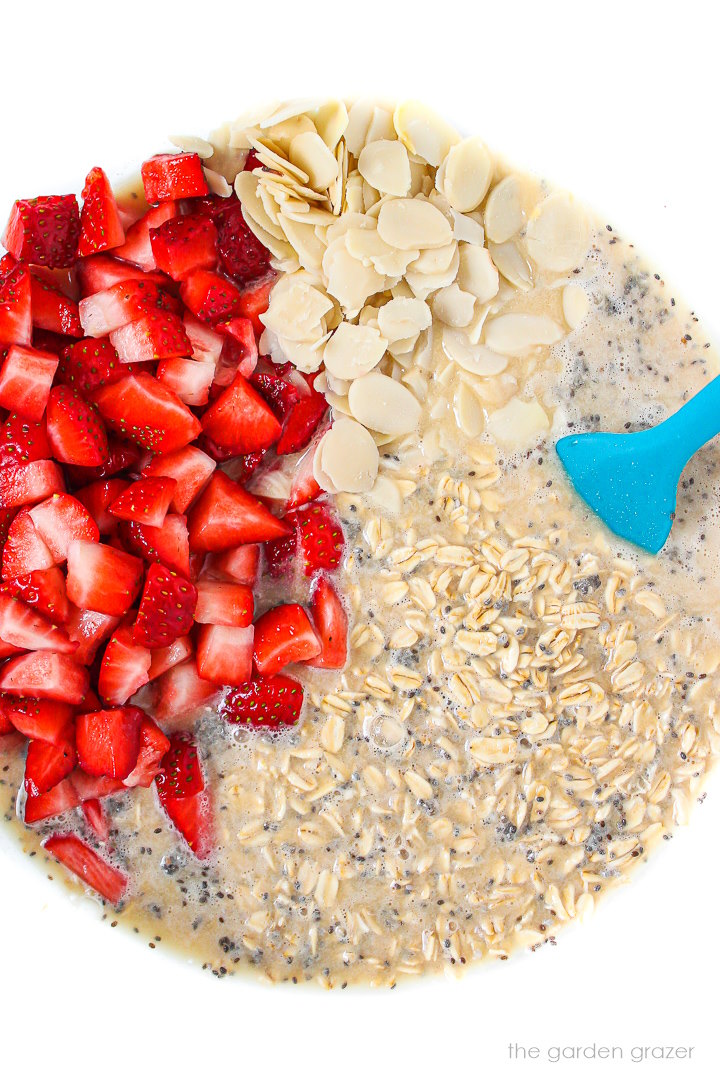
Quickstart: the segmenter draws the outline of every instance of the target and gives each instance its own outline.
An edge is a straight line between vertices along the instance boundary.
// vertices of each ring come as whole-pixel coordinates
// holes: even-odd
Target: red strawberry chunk
[[[102,465],[107,459],[109,450],[107,434],[103,423],[96,409],[85,401],[76,389],[58,384],[50,391],[47,407],[47,430],[54,457],[60,462],[91,467]]]
[[[247,318],[237,317],[226,322],[218,324],[218,328],[226,335],[220,362],[217,366],[215,382],[219,386],[229,386],[238,372],[246,378],[250,378],[258,365],[258,348],[252,324]]]
[[[203,792],[194,796],[182,798],[164,797],[162,804],[169,818],[184,838],[197,858],[202,861],[208,859],[213,849],[213,830],[211,810],[207,793]]]
[[[25,268],[16,263],[11,255],[6,255],[0,261],[0,360],[3,356],[2,346],[16,344],[30,345],[32,338],[31,292],[31,283],[30,276]]]
[[[108,506],[109,514],[127,521],[134,521],[155,527],[161,526],[169,509],[176,486],[176,481],[166,477],[150,477],[131,484]]]
[[[75,539],[69,546],[67,557],[67,592],[69,600],[80,608],[116,616],[124,615],[132,605],[140,590],[143,573],[143,564],[140,559],[107,545]]]
[[[291,410],[285,422],[284,429],[276,447],[276,453],[281,455],[295,453],[305,448],[314,434],[327,411],[328,406],[324,395],[318,393],[313,390],[310,395],[301,398]]]
[[[74,496],[86,509],[97,525],[100,535],[107,535],[113,532],[117,525],[117,517],[109,511],[109,507],[127,488],[126,480],[110,478],[98,480],[82,488],[75,491]]]
[[[181,297],[187,308],[201,320],[214,324],[222,320],[227,320],[238,314],[241,294],[237,287],[226,278],[210,270],[197,270],[190,273],[184,280],[180,290]]]
[[[191,345],[191,355],[194,360],[208,362],[216,366],[219,360],[223,349],[224,341],[223,337],[210,328],[206,323],[202,322],[187,312],[184,317],[185,329]]]
[[[205,785],[201,766],[193,736],[186,732],[176,732],[171,735],[168,749],[162,761],[161,769],[156,779],[156,788],[161,801],[167,797],[184,798],[203,792]]]
[[[130,375],[111,386],[104,387],[96,392],[95,399],[101,414],[111,428],[119,434],[155,453],[164,453],[179,449],[194,440],[202,429],[200,423],[174,393],[151,376],[145,373]]]
[[[42,741],[53,744],[60,744],[68,738],[68,732],[72,729],[74,710],[72,706],[61,702],[25,697],[16,697],[3,693],[0,697],[0,715],[8,719],[13,728],[29,739]]]
[[[30,421],[12,412],[0,429],[0,466],[13,465],[22,465],[42,459],[48,459],[52,456],[44,420],[38,423]]]
[[[70,779],[80,799],[84,801],[90,798],[102,798],[123,790],[123,783],[110,777],[92,777],[77,767],[71,775]]]
[[[118,358],[117,352],[107,337],[88,337],[82,339],[62,351],[56,374],[56,381],[76,388],[82,395],[88,395],[99,387],[116,382],[128,373]]]
[[[289,414],[300,399],[300,390],[296,385],[276,374],[265,371],[256,371],[251,380],[253,384],[273,407],[280,417],[284,420]]]
[[[162,224],[175,217],[178,211],[176,203],[172,201],[167,201],[156,207],[151,207],[145,215],[126,229],[125,242],[112,252],[116,257],[130,261],[145,270],[153,270],[156,266],[155,258],[152,249],[150,237],[150,230],[159,228]]]
[[[47,405],[48,398],[58,364],[58,357],[53,354],[20,345],[12,345],[0,370],[0,405],[32,421],[40,421]]]
[[[172,314],[177,302],[149,279],[122,281],[81,300],[79,306],[79,315],[84,331],[89,337],[98,338],[113,333],[151,313],[163,313]]]
[[[215,219],[218,235],[218,252],[223,269],[230,275],[245,285],[253,283],[270,272],[270,253],[256,237],[245,221],[240,202],[234,199],[229,201]]]
[[[290,533],[290,527],[273,516],[261,502],[250,495],[239,485],[220,472],[216,471],[205,489],[190,511],[188,522],[191,547],[197,551],[222,551],[243,544],[275,539]]]
[[[240,584],[251,586],[256,584],[259,562],[260,546],[256,544],[245,544],[227,551],[209,556],[207,565],[209,573],[230,579]]]
[[[31,305],[33,326],[57,334],[78,338],[82,337],[83,332],[79,317],[78,304],[59,290],[31,274]]]
[[[6,582],[0,585],[0,594],[9,596],[22,601],[55,623],[64,623],[69,616],[70,608],[67,598],[64,574],[56,567],[43,570],[37,570]]]
[[[183,515],[167,514],[161,529],[133,522],[122,529],[122,534],[128,547],[152,563],[158,562],[186,577],[190,577],[189,537],[186,520]]]
[[[32,461],[25,466],[6,466],[0,474],[0,508],[9,508],[35,504],[57,492],[63,492],[65,486],[61,470],[55,462],[48,460]],[[29,569],[40,568],[34,566]]]
[[[82,293],[87,296],[109,288],[113,285],[132,280],[150,282],[162,288],[171,283],[167,277],[159,273],[148,272],[118,258],[101,254],[80,260],[77,264],[76,270]]]
[[[242,375],[238,374],[231,385],[224,391],[203,415],[202,422],[204,433],[218,445],[233,451],[238,455],[250,453],[268,448],[276,442],[281,432],[281,426],[271,409],[260,395]]]
[[[149,787],[160,770],[163,759],[170,749],[171,743],[154,721],[144,715],[140,727],[140,748],[136,764],[132,771],[123,781],[123,785],[128,788],[138,786]]]
[[[56,565],[55,561],[47,545],[38,535],[28,510],[21,510],[13,520],[8,530],[8,534],[2,554],[2,576],[5,581],[21,577],[34,571],[48,569]]]
[[[188,446],[171,453],[155,456],[143,470],[143,476],[168,477],[175,480],[176,484],[172,497],[171,508],[179,514],[183,514],[206,486],[215,469],[215,461],[196,446]]]
[[[220,685],[238,685],[248,680],[252,673],[254,631],[252,626],[245,627],[204,625],[199,630],[197,640],[197,669],[200,677]]]
[[[28,605],[10,596],[0,594],[0,640],[21,649],[31,650],[46,649],[70,654],[75,651],[75,647],[64,629],[55,625],[51,621]]]
[[[128,881],[126,875],[103,859],[77,836],[70,834],[55,834],[44,842],[45,849],[72,873],[92,889],[116,907],[127,893]]]
[[[209,191],[201,160],[196,153],[158,154],[141,165],[141,174],[146,198],[149,204],[168,200],[175,200],[207,195]]]
[[[56,563],[60,563],[67,559],[69,547],[73,541],[85,541],[95,544],[99,539],[99,531],[97,525],[81,502],[74,497],[63,493],[59,493],[32,507],[29,513],[38,535],[48,547]]]
[[[255,677],[243,685],[229,691],[220,709],[220,716],[228,722],[273,729],[294,725],[298,723],[303,702],[303,690],[301,684],[289,677],[280,675],[272,675],[265,677]]]
[[[89,677],[86,669],[69,656],[46,650],[41,650],[9,660],[0,671],[0,689],[16,695],[34,697],[77,704],[82,701],[89,687]]]
[[[218,693],[218,687],[212,682],[201,678],[198,672],[195,659],[189,659],[174,666],[159,677],[153,684],[153,715],[166,726],[172,724],[175,729],[193,725],[195,715],[199,709],[209,703]]]
[[[84,801],[81,806],[82,813],[89,827],[99,840],[104,843],[108,841],[110,834],[110,823],[99,799],[93,798]]]
[[[202,624],[211,624],[221,626],[248,626],[252,623],[254,611],[253,592],[247,586],[235,583],[209,580],[204,580],[197,583],[197,604],[195,612],[195,622]]]
[[[258,619],[255,625],[254,653],[253,657],[256,669],[260,675],[271,675],[277,673],[288,664],[305,661],[319,655],[321,651],[321,644],[304,609],[299,604],[283,604],[268,611]]]
[[[77,762],[77,755],[71,740],[65,740],[55,745],[33,738],[28,746],[24,778],[25,791],[36,796],[46,793],[69,775]]]
[[[211,219],[199,216],[173,217],[159,227],[150,230],[150,242],[157,267],[175,280],[182,280],[193,270],[214,268],[217,261],[216,245],[217,241],[217,231]]]
[[[148,675],[151,682],[176,665],[181,663],[193,655],[193,646],[189,637],[184,636],[177,639],[168,646],[151,650],[152,654],[151,664]]]
[[[270,293],[275,281],[274,277],[269,280],[245,290],[241,293],[239,309],[240,314],[250,319],[255,333],[259,339],[265,328],[260,320],[260,316],[268,310]]]
[[[135,644],[132,639],[132,627],[124,624],[113,633],[104,652],[98,679],[98,692],[103,700],[112,705],[124,705],[133,694],[148,682],[148,674],[151,662],[151,653],[149,649]]]
[[[144,714],[141,709],[133,707],[104,710],[78,715],[76,719],[76,746],[80,766],[89,776],[106,776],[121,780],[125,779],[136,765],[140,749],[140,729]]]
[[[114,476],[120,472],[137,470],[142,455],[140,448],[130,443],[111,439],[109,441],[109,451],[107,460],[99,467],[68,466],[66,470],[73,484],[81,486],[96,480]]]
[[[116,201],[109,181],[102,168],[94,167],[87,176],[82,193],[83,203],[80,220],[81,232],[77,256],[83,257],[117,247],[124,242],[125,236]]]
[[[170,312],[154,311],[146,314],[135,321],[123,326],[110,334],[110,339],[123,363],[130,363],[186,356],[191,348],[181,319]]]
[[[160,362],[157,369],[157,378],[170,389],[187,405],[195,407],[207,404],[210,390],[215,376],[215,368],[211,363],[179,358],[170,358]]]
[[[167,647],[179,637],[187,634],[192,629],[194,612],[197,600],[197,589],[191,582],[155,562],[148,571],[136,621],[133,627],[133,643],[152,649]]]
[[[77,662],[88,666],[92,663],[99,647],[111,634],[119,624],[119,617],[108,615],[90,610],[83,610],[73,606],[70,613],[66,626],[70,639],[79,645],[73,657]]]
[[[319,570],[333,571],[338,569],[344,552],[344,535],[342,526],[336,514],[327,504],[314,502],[299,510],[288,513],[285,518],[286,523],[295,528],[299,555],[305,576],[309,577]],[[272,573],[274,568],[282,573],[287,567],[286,559],[290,548],[273,549],[272,545],[267,545],[266,552]]]
[[[48,792],[44,794],[35,796],[28,793],[25,802],[23,818],[26,826],[64,813],[78,806],[80,799],[70,777],[63,780]]]
[[[316,582],[311,601],[311,614],[314,625],[321,642],[322,650],[320,654],[306,661],[308,666],[338,670],[344,668],[347,661],[347,644],[348,622],[347,613],[336,591],[324,576],[320,576]]]
[[[75,195],[61,196],[44,196],[32,199],[17,200],[14,204],[2,240],[3,246],[17,258],[33,264],[56,268],[71,266],[77,258],[80,224],[77,200]]]

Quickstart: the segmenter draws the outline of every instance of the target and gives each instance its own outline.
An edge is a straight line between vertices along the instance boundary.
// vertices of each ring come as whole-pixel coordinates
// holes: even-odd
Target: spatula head
[[[556,448],[561,461],[576,491],[614,533],[654,554],[661,549],[669,534],[675,510],[679,470],[657,429],[652,428],[641,432],[624,434],[592,433],[565,437],[557,443]]]

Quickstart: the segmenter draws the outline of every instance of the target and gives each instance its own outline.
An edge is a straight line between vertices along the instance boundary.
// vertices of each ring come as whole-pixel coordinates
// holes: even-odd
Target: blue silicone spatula
[[[576,491],[614,533],[653,554],[660,551],[668,537],[674,520],[678,483],[688,461],[702,446],[720,432],[720,376],[718,376],[674,414],[658,425],[638,432],[618,434],[596,432],[565,437],[558,441],[555,449]]]

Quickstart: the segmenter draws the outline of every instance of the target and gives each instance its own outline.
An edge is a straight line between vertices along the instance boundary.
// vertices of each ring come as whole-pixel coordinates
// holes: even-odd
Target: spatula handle
[[[670,436],[670,449],[677,454],[678,461],[682,466],[707,442],[720,432],[720,376],[717,376],[679,410],[655,429],[663,438],[664,443]]]

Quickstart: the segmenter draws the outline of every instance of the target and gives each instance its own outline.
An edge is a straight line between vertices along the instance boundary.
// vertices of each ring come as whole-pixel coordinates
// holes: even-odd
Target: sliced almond
[[[459,141],[458,133],[441,117],[418,101],[406,101],[396,107],[393,119],[395,130],[399,138],[410,152],[421,158],[430,165],[435,167],[439,166],[453,145]]]
[[[348,399],[353,415],[364,426],[387,435],[400,435],[417,430],[422,410],[420,404],[409,390],[399,382],[376,371],[374,371],[354,381],[349,390]]]
[[[352,104],[348,111],[348,121],[345,133],[345,139],[348,150],[357,158],[367,140],[367,134],[372,119],[375,106],[372,102],[358,101]]]
[[[329,101],[320,106],[312,115],[315,126],[318,133],[330,150],[334,150],[347,128],[349,120],[348,111],[343,101]]]
[[[540,433],[548,429],[550,425],[547,414],[537,400],[526,402],[514,397],[502,408],[490,413],[487,420],[487,430],[497,440],[511,447],[523,447],[533,442]]]
[[[533,275],[532,268],[515,241],[509,240],[501,244],[489,243],[488,248],[494,263],[502,276],[515,287],[525,291],[529,290],[533,284]]]
[[[325,346],[324,360],[327,371],[333,376],[345,380],[354,379],[366,374],[375,368],[385,354],[388,342],[378,330],[368,325],[359,325],[343,322],[335,331]]]
[[[463,241],[481,246],[485,243],[485,231],[479,214],[471,215],[462,214],[452,210],[453,226],[453,232],[454,236],[457,241]]]
[[[313,131],[301,133],[294,138],[290,145],[290,160],[308,175],[310,185],[317,191],[324,191],[338,178],[338,163],[333,153],[313,128]]]
[[[418,334],[429,327],[432,321],[432,315],[429,307],[423,300],[398,297],[390,301],[379,310],[378,317],[378,324],[381,332],[388,342],[396,343],[409,338],[408,350],[412,348]]]
[[[555,344],[565,335],[564,329],[549,316],[520,313],[514,313],[498,316],[486,322],[484,330],[485,342],[492,350],[513,355],[521,355],[538,346]]]
[[[588,227],[584,212],[570,195],[560,192],[548,196],[537,208],[527,226],[527,241],[528,253],[535,263],[543,269],[560,272],[569,270],[578,265],[585,255],[588,242]]]
[[[444,162],[443,178],[441,189],[447,198],[451,207],[458,212],[465,213],[476,209],[485,197],[492,177],[493,164],[490,152],[480,138],[470,136],[452,146]]]
[[[227,198],[232,194],[232,188],[225,176],[218,172],[205,166],[203,170],[210,192],[220,197]]]
[[[522,229],[532,208],[539,198],[539,185],[530,178],[511,173],[498,183],[491,191],[486,202],[484,214],[485,230],[489,239],[496,243],[501,243],[508,240]]]
[[[318,335],[317,330],[323,317],[332,309],[332,302],[321,290],[316,288],[302,273],[283,277],[271,292],[268,310],[260,317],[263,324],[280,336],[298,341],[313,341]]]
[[[177,135],[170,137],[169,141],[183,152],[194,153],[204,160],[212,157],[215,151],[213,145],[206,140],[195,136],[187,136]]]
[[[573,329],[579,326],[587,316],[589,309],[589,299],[584,289],[578,283],[570,283],[564,287],[562,294],[563,315],[568,326]]]
[[[319,455],[318,469],[321,475],[325,475],[336,491],[359,493],[371,490],[375,482],[379,465],[379,453],[373,437],[362,424],[350,418],[341,417],[336,419],[331,428],[323,437],[316,453],[316,461]]]
[[[382,193],[400,197],[406,196],[410,190],[411,180],[410,164],[406,148],[402,143],[396,140],[378,140],[364,146],[359,156],[358,165],[359,172],[370,185]]]
[[[432,298],[432,310],[434,317],[448,326],[455,327],[466,327],[470,322],[473,315],[475,303],[475,297],[470,293],[464,291],[455,283],[438,291]]]
[[[446,356],[464,370],[473,374],[487,377],[495,375],[505,370],[508,364],[508,357],[500,354],[485,345],[472,343],[464,331],[447,327],[443,329],[442,342],[443,350]]]
[[[392,247],[403,250],[444,247],[452,241],[452,230],[444,215],[429,202],[416,198],[414,199],[394,199],[384,203],[378,217],[378,231],[383,240]]]
[[[460,263],[458,274],[458,283],[461,289],[475,296],[482,305],[496,296],[499,286],[499,277],[498,272],[487,249],[462,242],[459,246]]]
[[[346,312],[354,314],[364,306],[368,298],[384,290],[386,279],[371,266],[366,266],[359,260],[352,257],[346,247],[345,238],[343,236],[328,247],[323,258],[323,271],[326,277],[328,292],[335,297]]]

